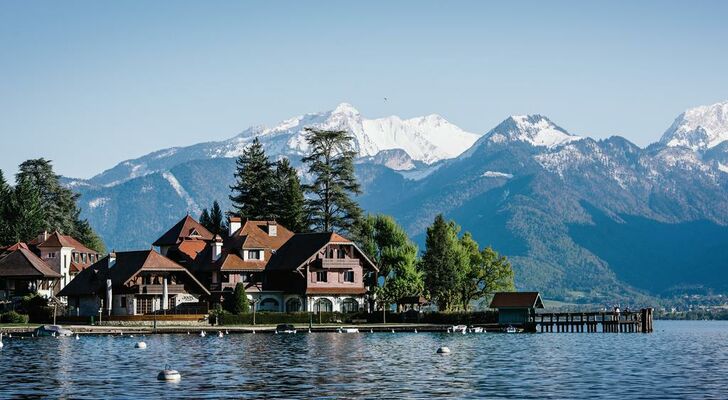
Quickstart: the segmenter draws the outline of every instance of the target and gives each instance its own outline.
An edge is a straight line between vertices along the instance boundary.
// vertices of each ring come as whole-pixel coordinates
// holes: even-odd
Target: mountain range
[[[516,270],[517,288],[541,291],[550,298],[573,302],[606,302],[652,296],[671,296],[694,292],[719,292],[728,290],[728,102],[690,109],[678,116],[660,140],[642,149],[619,135],[600,140],[574,135],[541,115],[511,116],[484,134],[468,133],[436,114],[407,120],[395,116],[366,120],[351,104],[341,104],[331,111],[290,118],[273,127],[254,126],[228,140],[160,150],[122,163],[87,180],[63,178],[66,185],[81,193],[81,211],[112,249],[144,248],[188,211],[195,216],[216,199],[227,208],[235,158],[257,135],[272,158],[288,157],[299,168],[301,156],[307,151],[302,128],[309,126],[350,131],[359,157],[356,168],[365,193],[357,199],[366,211],[392,214],[421,245],[426,227],[439,212],[455,220],[482,245],[491,245],[510,258]]]

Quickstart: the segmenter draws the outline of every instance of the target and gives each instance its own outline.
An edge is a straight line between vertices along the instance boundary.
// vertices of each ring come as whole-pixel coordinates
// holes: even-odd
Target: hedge
[[[312,323],[352,323],[352,321],[365,321],[369,323],[382,323],[382,312],[345,314],[336,312],[322,312],[319,319],[319,313],[310,314],[306,312],[290,313],[266,312],[257,312],[256,317],[256,324],[269,325],[285,323],[298,324],[308,324],[311,317]],[[455,325],[461,324],[468,325],[496,323],[498,319],[496,311],[460,312],[433,312],[421,313],[409,311],[411,312],[397,313],[387,312],[386,323],[421,323]],[[220,325],[252,325],[253,319],[253,313],[235,315],[227,312],[211,313],[210,322],[214,324],[219,322]]]
[[[17,324],[27,324],[29,321],[29,316],[24,314],[20,314],[14,311],[11,311],[0,314],[0,323]]]

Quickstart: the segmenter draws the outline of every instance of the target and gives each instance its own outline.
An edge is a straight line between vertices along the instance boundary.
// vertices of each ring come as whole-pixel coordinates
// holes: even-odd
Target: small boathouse
[[[539,292],[497,292],[494,296],[491,302],[490,307],[498,310],[498,321],[499,325],[524,327],[534,321],[535,317],[535,310],[538,308],[545,308]]]

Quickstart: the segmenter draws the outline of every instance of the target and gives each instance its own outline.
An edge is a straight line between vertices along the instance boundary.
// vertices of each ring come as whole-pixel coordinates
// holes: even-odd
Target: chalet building
[[[138,315],[169,312],[178,312],[182,309],[199,307],[200,299],[210,295],[209,291],[185,268],[154,250],[111,253],[82,271],[65,287],[60,291],[59,296],[67,296],[69,305],[76,315],[89,316],[99,314],[100,310],[106,315]],[[189,313],[199,313],[200,311],[192,309]]]
[[[60,274],[38,256],[24,243],[17,243],[0,251],[0,301],[9,302],[26,295],[36,293],[46,298],[53,296],[61,278]]]
[[[64,288],[77,274],[97,261],[101,257],[97,252],[88,248],[71,236],[63,235],[56,231],[51,234],[47,232],[43,232],[36,238],[28,243],[33,250],[42,259],[56,272],[60,275],[59,283],[56,289],[56,292]]]
[[[377,271],[376,267],[353,242],[335,233],[313,233],[295,234],[275,221],[253,220],[244,221],[237,217],[229,218],[229,231],[224,239],[209,232],[191,217],[187,216],[154,242],[162,253],[189,269],[210,291],[212,302],[219,302],[225,294],[233,291],[238,283],[243,283],[249,298],[255,303],[257,311],[292,312],[342,311],[346,312],[357,311],[366,307],[366,278]]]

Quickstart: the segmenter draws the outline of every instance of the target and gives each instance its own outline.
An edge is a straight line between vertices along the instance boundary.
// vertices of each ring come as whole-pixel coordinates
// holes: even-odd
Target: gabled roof
[[[321,233],[304,233],[296,234],[275,253],[268,266],[269,270],[296,270],[330,243],[350,244],[353,245],[363,261],[375,270],[378,270],[375,264],[351,241],[336,233],[330,232],[323,232]]]
[[[258,220],[247,220],[238,230],[233,233],[229,239],[224,245],[225,248],[242,249],[278,249],[295,234],[282,225],[278,224],[274,221]],[[270,236],[268,230],[270,225],[277,225],[276,236]]]
[[[539,292],[496,292],[490,304],[490,308],[544,308],[544,306],[541,298]]]
[[[21,247],[9,253],[0,260],[0,277],[9,278],[13,277],[16,278],[45,278],[49,279],[56,278],[60,278],[60,274],[56,272],[45,262],[26,247]]]
[[[188,270],[166,257],[153,250],[117,252],[114,264],[109,268],[110,257],[108,256],[82,271],[58,294],[59,296],[96,294],[104,292],[107,278],[112,280],[112,287],[120,287],[124,285],[142,271],[169,271],[182,273],[205,294],[210,294],[207,290]]]
[[[44,241],[35,247],[42,248],[54,248],[67,247],[74,248],[76,252],[85,253],[90,253],[97,254],[97,252],[88,248],[84,245],[71,236],[67,235],[63,235],[56,231],[52,234]]]
[[[166,232],[153,243],[154,246],[171,246],[179,243],[183,238],[191,239],[195,238],[201,240],[212,240],[214,235],[191,216],[187,215]]]
[[[216,263],[216,265],[220,271],[261,271],[265,269],[267,262],[266,260],[243,260],[241,257],[234,253],[224,253]]]

